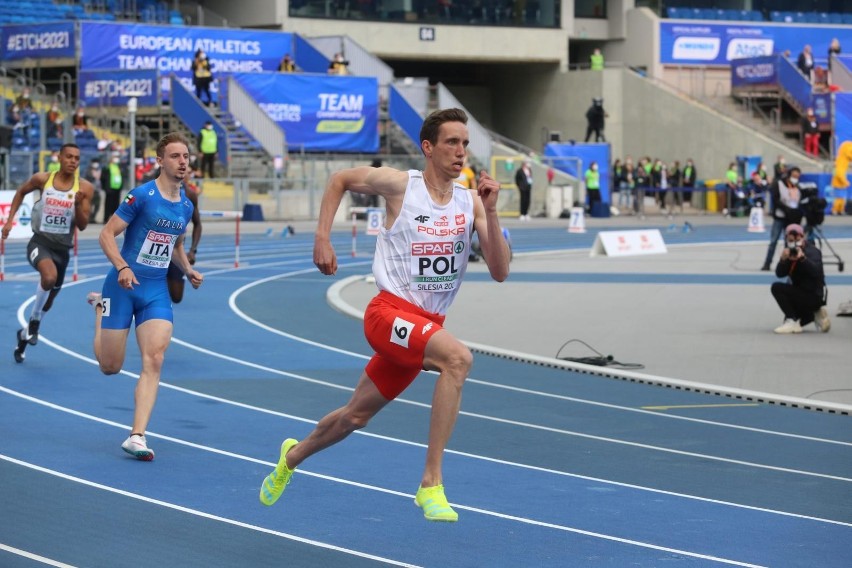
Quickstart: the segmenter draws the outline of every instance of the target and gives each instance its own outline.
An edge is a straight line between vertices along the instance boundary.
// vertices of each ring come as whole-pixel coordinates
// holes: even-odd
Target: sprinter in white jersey
[[[156,151],[160,174],[157,178],[132,190],[101,231],[99,239],[102,248],[112,267],[106,276],[101,293],[89,293],[89,301],[95,308],[94,352],[102,372],[108,375],[119,373],[124,363],[127,340],[131,324],[135,322],[136,339],[141,353],[142,367],[135,391],[135,409],[130,433],[121,448],[141,461],[154,460],[154,451],[148,447],[145,433],[155,404],[165,352],[170,342],[173,329],[173,311],[166,280],[169,264],[173,261],[196,289],[203,283],[203,275],[193,269],[184,247],[186,227],[193,215],[194,207],[181,187],[189,167],[189,152],[187,139],[179,133],[169,133],[158,142]],[[120,250],[116,238],[123,233],[125,237]]]
[[[426,463],[415,501],[429,521],[457,521],[458,515],[447,503],[443,485],[442,458],[459,412],[462,388],[472,363],[471,351],[442,327],[445,314],[458,291],[466,270],[472,231],[476,231],[492,278],[500,283],[508,277],[510,252],[499,223],[497,212],[499,184],[483,171],[475,190],[454,183],[464,168],[468,134],[466,113],[458,108],[433,112],[425,120],[420,133],[421,147],[427,161],[424,171],[401,171],[391,168],[358,167],[337,172],[330,178],[322,201],[314,248],[314,262],[323,274],[335,275],[338,261],[330,242],[332,223],[345,191],[384,197],[388,216],[378,238],[373,270],[380,292],[368,306],[364,319],[365,335],[375,352],[361,376],[349,403],[325,416],[302,442],[290,438],[283,442],[277,467],[264,480],[259,493],[262,504],[271,505],[280,497],[297,466],[312,455],[344,439],[355,430],[365,427],[371,418],[396,397],[412,382],[422,369],[440,372],[434,390]]]
[[[60,148],[59,155],[60,170],[53,172],[37,173],[19,187],[12,201],[7,220],[2,229],[2,239],[7,238],[15,222],[15,216],[23,201],[25,195],[37,190],[41,192],[40,198],[33,207],[32,218],[33,236],[27,246],[28,262],[39,272],[40,278],[27,328],[17,331],[18,344],[13,356],[18,363],[24,362],[26,345],[36,345],[42,317],[51,307],[62,286],[69,261],[69,251],[73,246],[75,229],[83,230],[87,227],[94,188],[90,182],[79,179],[80,149],[76,144],[65,144]]]

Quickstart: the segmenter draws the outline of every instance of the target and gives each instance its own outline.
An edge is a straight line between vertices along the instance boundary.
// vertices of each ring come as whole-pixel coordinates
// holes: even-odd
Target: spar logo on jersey
[[[416,242],[412,243],[412,250],[411,252],[413,256],[429,256],[452,255],[454,251],[454,244],[450,241],[445,241],[443,242]]]

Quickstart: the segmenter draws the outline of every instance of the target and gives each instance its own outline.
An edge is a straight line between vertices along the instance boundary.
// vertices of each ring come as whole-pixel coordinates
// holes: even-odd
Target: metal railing
[[[234,118],[239,121],[244,129],[259,143],[266,153],[273,157],[284,157],[287,153],[286,135],[284,131],[257,103],[234,78],[229,76],[227,80],[227,87],[228,109]]]

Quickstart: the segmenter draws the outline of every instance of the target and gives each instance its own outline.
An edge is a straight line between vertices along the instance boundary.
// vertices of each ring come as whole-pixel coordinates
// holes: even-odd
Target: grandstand
[[[831,156],[832,115],[821,105],[822,156],[802,154],[798,123],[808,104],[825,105],[822,91],[797,77],[794,60],[806,38],[814,45],[817,63],[825,66],[826,46],[833,36],[852,46],[852,7],[843,2],[682,1],[665,3],[625,0],[523,1],[469,0],[431,4],[420,0],[333,2],[310,0],[246,3],[137,0],[27,0],[0,3],[3,61],[0,71],[1,124],[10,125],[10,110],[24,86],[32,89],[34,105],[24,128],[16,127],[4,158],[3,185],[13,186],[38,168],[46,153],[71,139],[80,144],[86,161],[109,148],[142,155],[165,130],[178,129],[194,137],[205,120],[213,121],[220,136],[218,177],[252,179],[245,195],[234,194],[232,206],[285,189],[310,194],[336,166],[367,163],[377,154],[396,165],[418,163],[417,123],[437,106],[460,105],[472,116],[472,159],[510,185],[512,157],[534,154],[538,159],[532,211],[544,211],[547,194],[545,145],[581,140],[585,127],[584,113],[592,98],[604,97],[609,115],[606,130],[612,157],[653,155],[672,160],[693,158],[703,177],[721,177],[734,155],[763,156],[768,162],[781,153],[810,172],[822,172]],[[314,137],[292,117],[307,112],[308,98],[321,91],[329,61],[335,52],[345,52],[351,76],[333,79],[346,93],[329,112],[343,118],[363,102],[368,135],[344,135],[356,126],[338,118],[317,128],[344,129],[335,136]],[[216,106],[204,107],[192,93],[189,47],[205,46],[214,63]],[[752,73],[740,64],[752,57],[771,56],[780,74],[775,82],[741,84],[733,72]],[[297,79],[273,73],[285,52],[295,57],[304,99],[292,99]],[[50,135],[45,113],[56,103],[65,120],[62,136]],[[681,31],[696,22],[712,29],[723,45]],[[131,141],[127,103],[132,94],[138,101],[136,139]],[[91,127],[74,131],[70,117],[83,104]],[[589,70],[589,55],[599,47],[607,60],[603,71]],[[569,172],[557,172],[556,184],[572,186],[579,197],[581,186]],[[517,206],[509,197],[502,206],[508,214]],[[314,208],[309,204],[298,209],[310,217]],[[847,65],[838,59],[841,76]]]

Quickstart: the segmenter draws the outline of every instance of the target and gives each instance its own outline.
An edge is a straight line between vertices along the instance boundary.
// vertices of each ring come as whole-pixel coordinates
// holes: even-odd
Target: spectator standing
[[[102,199],[103,188],[102,181],[102,172],[100,160],[94,158],[90,163],[89,167],[84,175],[84,179],[90,182],[94,189],[91,204],[89,222],[91,223],[95,222],[96,215],[99,212]]]
[[[198,49],[195,54],[191,69],[193,74],[193,84],[195,88],[197,98],[207,106],[212,105],[212,96],[210,91],[210,87],[213,77],[209,61],[203,50]],[[206,93],[206,103],[201,96]]]
[[[291,73],[296,71],[295,64],[291,57],[289,53],[281,59],[278,70],[280,72],[287,73]]]
[[[598,165],[596,161],[592,161],[584,174],[584,178],[588,197],[590,213],[595,211],[595,204],[601,201],[600,188],[600,173],[598,170]]]
[[[521,168],[518,169],[515,176],[515,182],[520,194],[520,215],[519,220],[524,221],[530,221],[529,211],[533,178],[530,160],[525,160]]]
[[[590,69],[594,71],[602,71],[605,65],[604,58],[599,48],[595,48],[590,58]]]
[[[812,49],[810,45],[805,45],[797,60],[797,66],[801,72],[805,75],[809,82],[813,79],[814,62],[812,53]]]
[[[24,87],[21,94],[15,100],[14,104],[18,106],[23,116],[26,117],[33,112],[33,109],[30,91],[29,87]]]
[[[52,173],[60,171],[61,167],[59,156],[59,152],[55,151],[51,153],[50,159],[47,165],[46,170],[48,173]]]
[[[770,190],[771,204],[773,223],[770,236],[770,242],[765,261],[761,269],[769,272],[779,237],[784,233],[787,226],[799,223],[803,215],[799,208],[800,193],[798,187],[799,177],[801,170],[797,167],[792,167],[786,177],[779,179],[777,183],[773,183]]]
[[[88,126],[88,119],[86,115],[85,110],[83,106],[79,106],[76,110],[72,120],[72,127],[74,130],[75,135],[87,130]]]
[[[622,189],[619,196],[618,205],[619,209],[623,208],[632,212],[632,201],[636,186],[635,173],[635,167],[631,158],[628,157],[625,163],[623,177],[621,183]]]
[[[639,161],[636,169],[634,173],[636,192],[635,190],[633,207],[634,213],[644,218],[644,203],[646,190],[651,187],[652,181],[651,170],[652,172],[652,165],[649,157],[642,157]]]
[[[622,200],[622,192],[626,184],[625,182],[626,170],[621,160],[617,158],[613,163],[611,171],[612,173],[611,177],[612,181],[613,195],[612,204],[620,204]]]
[[[841,55],[841,46],[839,41],[837,38],[833,38],[830,44],[828,51],[828,68],[829,74],[828,79],[829,85],[833,84],[833,81],[831,73],[832,69],[832,57]]]
[[[121,195],[126,179],[120,163],[120,156],[115,152],[106,168],[102,168],[101,179],[101,185],[105,193],[104,208],[104,223],[106,224],[118,208],[121,200]]]
[[[738,188],[738,183],[739,177],[737,171],[735,162],[731,162],[728,169],[725,174],[725,192],[721,193],[717,192],[717,198],[719,207],[725,215],[729,215],[728,207],[729,201],[732,200]]]
[[[771,182],[772,184],[776,184],[779,181],[786,176],[787,167],[785,158],[781,155],[778,155],[777,160],[773,167],[773,178]]]
[[[349,61],[344,59],[343,53],[337,52],[333,59],[329,64],[328,73],[335,75],[349,75],[348,64],[349,66]]]
[[[605,119],[608,115],[603,106],[603,98],[593,98],[593,103],[586,112],[587,124],[587,129],[585,138],[585,142],[588,142],[593,132],[595,135],[595,142],[605,142],[604,130],[605,126]]]
[[[668,171],[670,185],[672,189],[670,193],[672,197],[672,204],[669,206],[677,205],[682,213],[683,209],[683,193],[682,189],[683,185],[683,173],[679,161],[675,161],[670,167]]]
[[[51,107],[46,116],[47,125],[47,136],[54,138],[62,138],[63,134],[63,118],[60,110],[58,104],[54,103]]]
[[[819,149],[820,135],[819,126],[813,108],[808,108],[806,114],[802,120],[802,132],[804,140],[804,149],[807,154],[817,157],[819,156]]]
[[[198,143],[201,154],[201,168],[202,174],[206,174],[205,177],[211,178],[215,177],[214,172],[214,168],[218,145],[218,136],[214,129],[211,121],[206,121],[198,137]]]
[[[692,196],[692,190],[694,189],[697,179],[697,175],[693,160],[688,158],[682,174],[682,184],[684,188],[688,188],[684,192],[684,200],[691,200]]]

